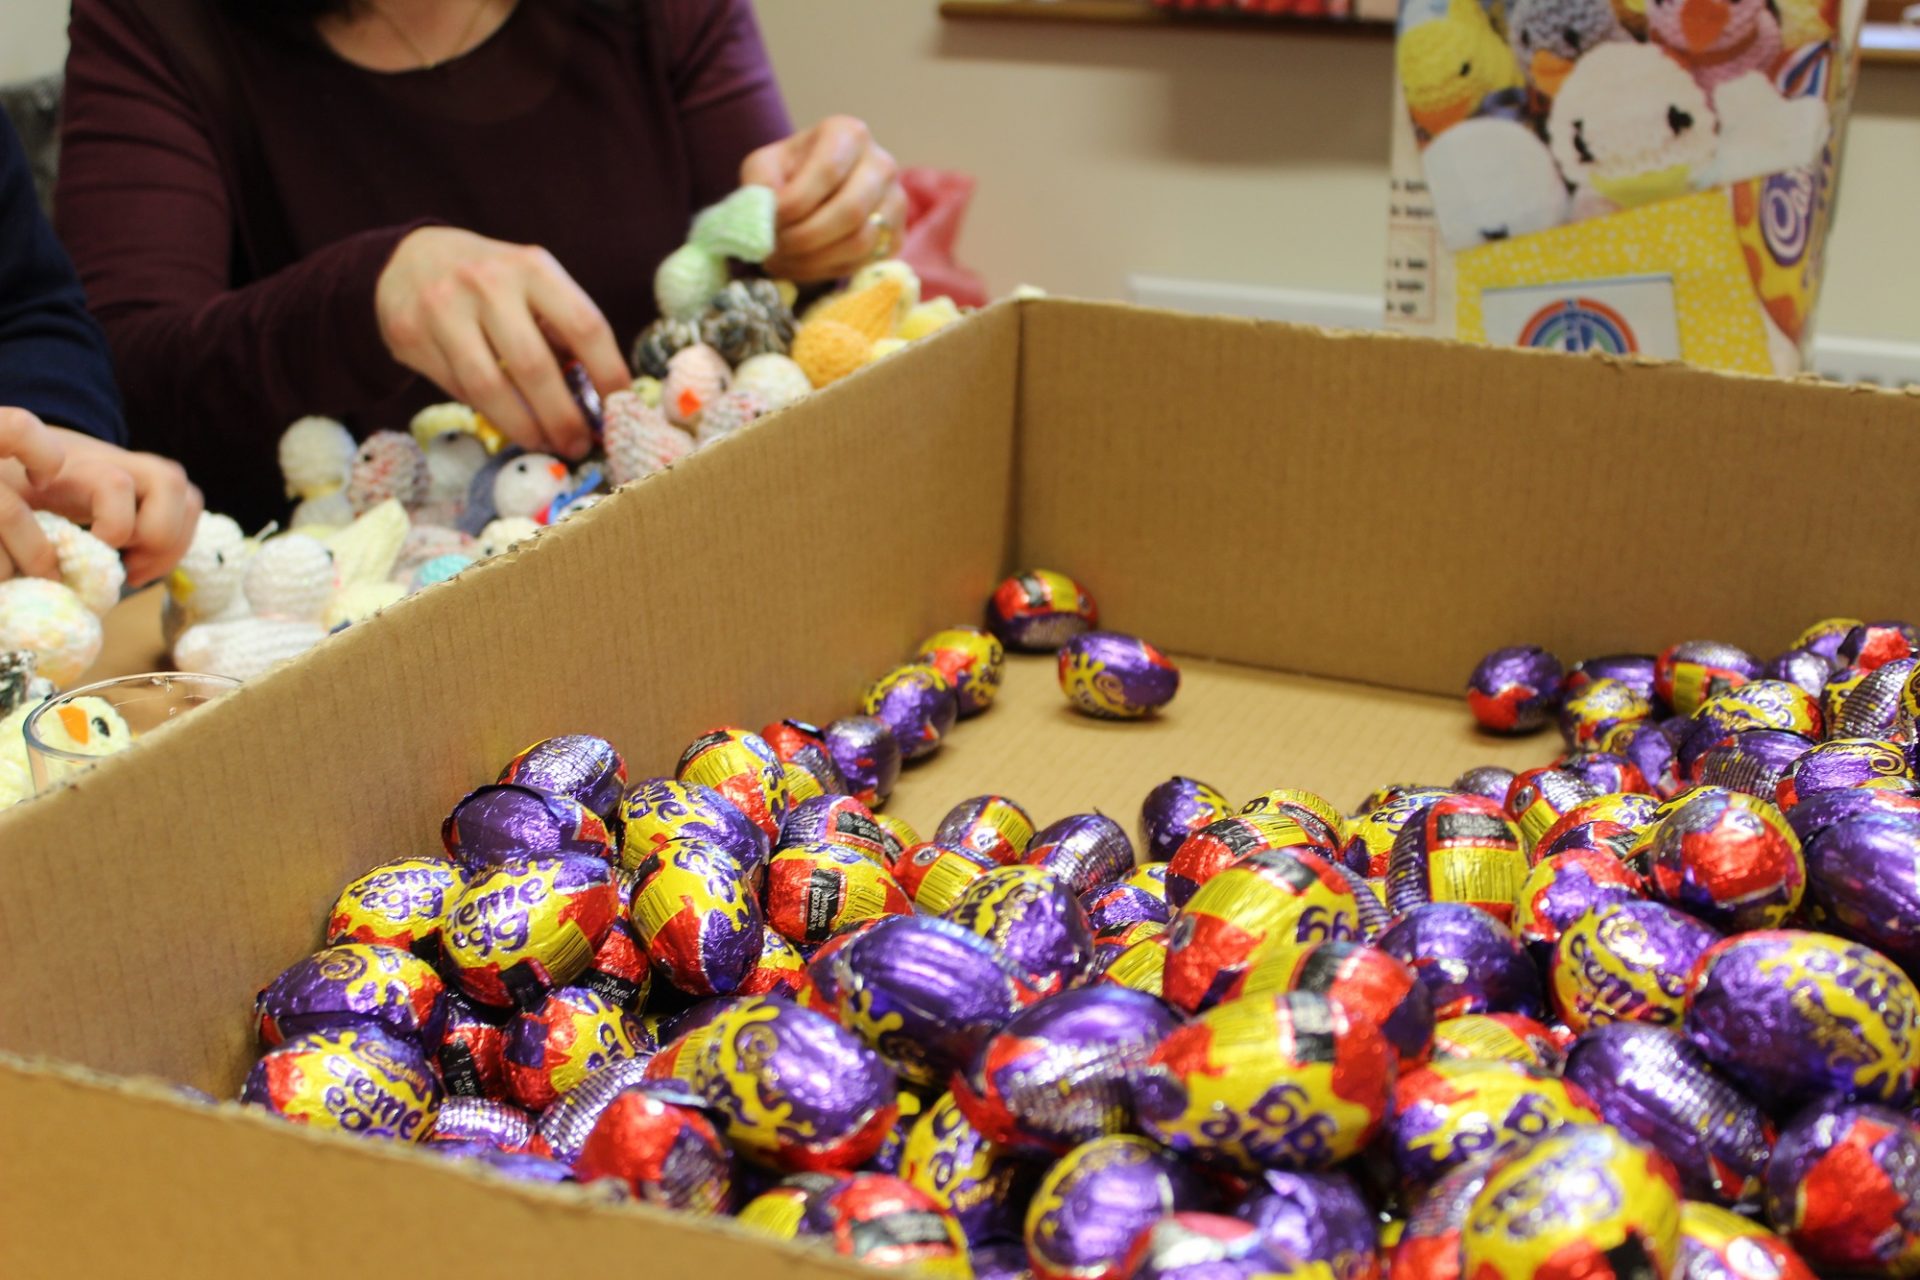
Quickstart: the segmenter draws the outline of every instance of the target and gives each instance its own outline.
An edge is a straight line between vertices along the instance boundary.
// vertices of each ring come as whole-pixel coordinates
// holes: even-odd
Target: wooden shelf
[[[1372,35],[1390,34],[1393,26],[1388,21],[1365,18],[1346,20],[1235,18],[1227,15],[1177,14],[1156,8],[1146,0],[940,0],[939,13],[949,19],[1095,24],[1193,31],[1230,31],[1237,34],[1259,33],[1278,36],[1345,32]],[[1883,23],[1867,23],[1864,29],[1861,44],[1863,63],[1920,67],[1920,27]]]

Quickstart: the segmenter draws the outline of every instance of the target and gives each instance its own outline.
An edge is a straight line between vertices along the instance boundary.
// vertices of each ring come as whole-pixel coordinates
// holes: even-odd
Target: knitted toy
[[[36,660],[31,650],[0,651],[0,809],[28,797],[32,790],[31,773],[24,740],[24,722],[31,712],[55,693],[51,682],[35,674]]]
[[[961,318],[961,311],[950,297],[940,296],[924,302],[911,309],[903,319],[899,327],[898,336],[908,341],[916,341]]]
[[[1648,7],[1648,34],[1652,42],[1671,51],[1705,91],[1712,92],[1717,86],[1750,71],[1770,72],[1783,52],[1779,14],[1765,0],[1657,0]]]
[[[775,239],[775,195],[769,187],[743,186],[725,199],[695,215],[688,242],[665,259],[655,274],[655,294],[661,316],[690,321],[700,316],[710,300],[727,283],[727,258],[758,263],[771,254]]]
[[[300,499],[292,515],[293,526],[345,524],[353,516],[344,492],[356,454],[356,443],[345,425],[327,417],[311,416],[294,421],[283,433],[278,444],[278,460],[289,497]]]
[[[1632,39],[1613,11],[1611,0],[1515,0],[1509,11],[1509,40],[1514,54],[1533,88],[1544,97],[1551,100],[1580,55],[1602,43]]]
[[[322,541],[301,533],[290,533],[264,541],[245,569],[243,588],[254,618],[318,621],[340,583],[337,565],[333,554]]]
[[[1396,43],[1396,62],[1410,116],[1423,138],[1432,138],[1479,111],[1486,100],[1494,95],[1522,89],[1525,84],[1511,50],[1497,33],[1477,0],[1449,0],[1445,13],[1402,30]]]
[[[460,553],[451,553],[438,556],[421,563],[412,573],[407,589],[412,592],[451,579],[468,566],[476,562],[472,555]]]
[[[474,540],[472,536],[453,528],[415,523],[408,530],[394,564],[392,579],[402,585],[411,583],[417,569],[429,561],[451,555],[471,557]]]
[[[657,382],[666,378],[668,371],[668,362],[674,354],[701,341],[700,324],[691,320],[677,320],[664,317],[651,323],[637,338],[630,353],[633,368]]]
[[[805,397],[814,389],[804,370],[787,355],[765,354],[748,359],[735,370],[731,388],[735,392],[751,392],[763,401],[769,413],[778,410]]]
[[[855,273],[849,284],[850,290],[857,293],[884,279],[893,280],[900,288],[893,328],[897,329],[908,313],[921,304],[921,283],[917,274],[909,264],[899,259],[886,259],[870,263]]]
[[[91,696],[76,699],[37,721],[35,734],[47,746],[81,755],[104,756],[132,745],[132,732],[122,716],[105,700]],[[31,797],[34,788],[25,737],[25,723],[51,694],[43,692],[28,698],[0,719],[0,810]]]
[[[325,637],[328,628],[321,622],[339,586],[333,554],[318,540],[298,531],[264,541],[246,565],[242,588],[254,614],[223,621],[201,623],[183,631],[173,646],[174,661],[182,670],[222,675],[239,680],[251,679],[275,665],[306,651]]]
[[[1829,136],[1830,121],[1827,103],[1816,97],[1785,98],[1767,76],[1756,70],[1724,82],[1712,91],[1712,103],[1720,125],[1715,161],[1699,185],[1725,185],[1773,173],[1806,168],[1816,163]]]
[[[810,309],[806,318],[808,322],[831,321],[843,324],[861,333],[872,342],[893,334],[899,314],[899,302],[904,295],[901,282],[895,278],[883,276],[868,286],[829,296]]]
[[[1423,155],[1423,165],[1443,243],[1455,251],[1555,227],[1565,221],[1571,205],[1568,190],[1550,152],[1530,128],[1508,119],[1487,117],[1463,121],[1434,140]]]
[[[87,531],[62,516],[38,510],[33,517],[57,552],[60,581],[77,593],[95,614],[103,616],[119,601],[125,582],[125,570],[117,552]]]
[[[168,595],[162,618],[163,635],[170,646],[187,628],[202,622],[229,620],[247,615],[248,609],[242,586],[246,563],[258,546],[257,540],[247,539],[235,521],[224,515],[203,511],[187,552],[167,580]]]
[[[832,319],[809,319],[799,325],[792,350],[793,358],[815,388],[822,388],[856,371],[866,363],[871,353],[874,340],[854,327]]]
[[[411,533],[412,525],[404,509],[395,500],[388,500],[371,509],[345,528],[329,534],[320,540],[333,559],[335,576],[342,587],[357,584],[384,582],[392,577],[397,560]]]
[[[631,392],[647,407],[659,409],[663,398],[663,385],[659,378],[648,375],[636,376],[631,386]]]
[[[419,522],[436,525],[452,525],[463,512],[471,479],[485,464],[491,452],[477,430],[478,416],[466,406],[449,402],[419,411],[409,424],[410,433],[425,455],[429,480],[425,497],[412,513]]]
[[[767,411],[765,402],[753,391],[728,391],[707,404],[700,417],[697,429],[697,439],[702,446],[732,434],[761,416]]]
[[[678,352],[668,361],[668,373],[663,385],[662,406],[669,421],[683,427],[691,426],[697,421],[705,404],[729,389],[732,371],[725,359],[714,349],[703,344],[696,344]]]
[[[355,515],[359,514],[388,499],[395,499],[411,511],[427,498],[430,479],[425,453],[408,433],[384,430],[375,432],[362,442],[354,460],[347,486],[347,497]]]
[[[1633,43],[1610,43],[1593,50],[1579,60],[1555,99],[1548,121],[1549,145],[1564,177],[1576,187],[1575,218],[1616,208],[1629,208],[1691,191],[1715,156],[1717,120],[1702,88],[1688,72],[1659,48]]]
[[[603,439],[610,483],[617,487],[660,470],[692,452],[696,443],[687,432],[670,424],[659,409],[649,407],[633,392],[617,392],[607,398],[604,407],[605,429]]]
[[[477,558],[488,559],[503,553],[540,532],[541,526],[532,520],[522,517],[505,517],[494,520],[481,530],[476,540],[474,551]]]
[[[550,455],[538,453],[522,453],[499,471],[494,480],[493,498],[496,515],[504,518],[524,517],[546,524],[545,514],[551,506],[569,487],[571,476],[565,464]]]
[[[201,624],[184,632],[173,648],[174,660],[180,670],[220,675],[240,681],[250,680],[278,664],[299,656],[326,637],[326,628],[317,620],[246,618],[233,621]]]
[[[59,687],[70,686],[93,664],[101,649],[103,638],[100,618],[75,591],[61,583],[39,578],[19,577],[0,582],[0,651],[27,650],[34,654],[39,673]]]
[[[345,583],[335,592],[321,618],[322,625],[329,634],[365,620],[407,595],[407,587],[388,581]]]
[[[875,363],[906,348],[910,344],[906,339],[898,337],[887,337],[873,343],[868,354],[867,363]]]
[[[700,340],[720,353],[729,365],[738,365],[755,356],[767,353],[787,353],[796,323],[774,282],[762,279],[732,281],[713,296],[699,322]]]

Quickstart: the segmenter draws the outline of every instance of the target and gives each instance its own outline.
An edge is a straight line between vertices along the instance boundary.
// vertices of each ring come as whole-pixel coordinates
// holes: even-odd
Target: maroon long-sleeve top
[[[252,18],[219,0],[74,0],[56,219],[116,357],[133,445],[181,459],[215,508],[255,524],[283,509],[274,447],[280,430],[305,413],[338,416],[360,431],[397,426],[443,393],[393,360],[380,339],[374,307],[375,282],[401,237],[433,221],[547,248],[599,304],[622,343],[653,319],[652,270],[684,238],[692,212],[735,187],[742,157],[790,128],[747,0],[523,0],[497,33],[466,56],[429,70],[373,73],[339,58],[306,23]]]

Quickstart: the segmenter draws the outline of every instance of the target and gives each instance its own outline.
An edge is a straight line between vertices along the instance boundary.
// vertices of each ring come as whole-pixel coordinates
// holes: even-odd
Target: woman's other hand
[[[907,200],[899,181],[899,167],[891,154],[877,144],[863,120],[835,115],[795,135],[752,152],[741,164],[741,183],[766,185],[776,192],[777,245],[765,268],[774,276],[804,282],[847,276],[868,262],[893,250],[904,228]]]
[[[576,459],[585,455],[591,443],[590,429],[564,380],[559,352],[581,361],[602,394],[625,388],[632,379],[602,312],[550,254],[537,246],[514,245],[450,227],[425,227],[405,236],[376,283],[376,310],[383,339],[395,358],[481,413],[513,441],[530,449]]]

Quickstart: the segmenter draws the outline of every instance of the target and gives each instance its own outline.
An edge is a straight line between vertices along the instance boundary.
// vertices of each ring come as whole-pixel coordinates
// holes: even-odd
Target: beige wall
[[[763,24],[796,117],[847,111],[869,118],[903,160],[967,170],[982,180],[961,250],[999,292],[1026,280],[1062,293],[1119,297],[1131,272],[1353,292],[1378,290],[1383,256],[1390,47],[1378,37],[1276,36],[941,22],[932,0],[757,0]],[[1833,334],[1920,342],[1920,70],[1873,66],[1866,70],[1852,128],[1820,327]],[[63,55],[66,0],[0,0],[0,79],[51,70]]]
[[[790,104],[800,119],[843,110],[866,117],[904,161],[965,169],[982,180],[961,250],[998,292],[1024,280],[1067,294],[1120,296],[1132,271],[1358,293],[1380,289],[1385,237],[1385,159],[1388,148],[1390,44],[1377,37],[1280,36],[940,21],[933,0],[756,0]],[[1920,342],[1920,68],[1867,67],[1852,127],[1820,328],[1834,334]]]

